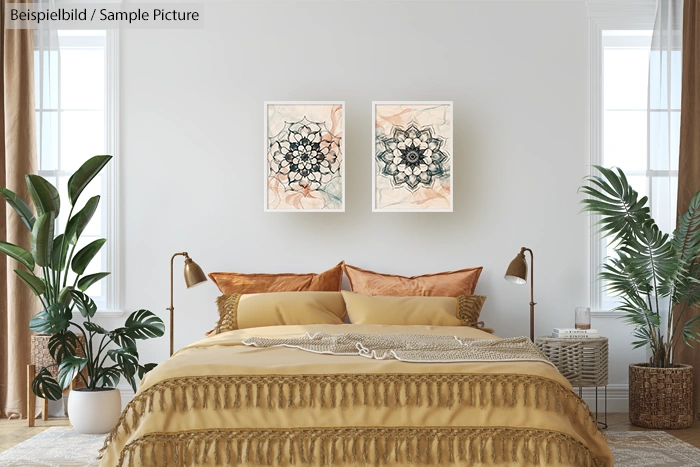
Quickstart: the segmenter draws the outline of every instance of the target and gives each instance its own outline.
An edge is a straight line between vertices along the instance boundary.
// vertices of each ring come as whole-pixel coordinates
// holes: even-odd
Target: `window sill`
[[[126,312],[127,311],[118,309],[114,310],[106,310],[98,309],[95,315],[96,317],[105,318],[115,318],[123,316]]]
[[[626,313],[621,311],[599,310],[592,311],[591,312],[591,317],[600,318],[617,318],[622,317],[626,315]]]

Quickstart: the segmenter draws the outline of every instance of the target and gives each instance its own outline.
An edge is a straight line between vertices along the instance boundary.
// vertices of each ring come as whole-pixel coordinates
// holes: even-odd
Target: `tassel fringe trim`
[[[162,381],[138,393],[124,409],[116,426],[106,439],[101,452],[122,432],[127,436],[137,427],[145,414],[158,410],[184,413],[195,409],[232,410],[263,408],[272,411],[316,407],[342,410],[358,406],[381,407],[439,407],[452,409],[456,406],[491,407],[506,407],[525,406],[565,413],[571,416],[583,416],[586,426],[598,426],[587,404],[577,394],[556,381],[534,375],[500,374],[336,374],[332,375],[252,375],[181,377]]]
[[[474,462],[497,464],[509,462],[521,465],[546,465],[567,463],[574,466],[605,467],[604,462],[594,456],[584,444],[569,435],[545,430],[500,428],[331,428],[213,430],[147,434],[128,444],[121,453],[117,467],[153,466],[228,465],[329,465],[359,463],[378,465],[395,464],[451,465],[470,465]]]

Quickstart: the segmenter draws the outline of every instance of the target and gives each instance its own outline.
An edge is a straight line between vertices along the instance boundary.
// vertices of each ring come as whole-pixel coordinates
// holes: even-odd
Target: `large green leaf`
[[[88,317],[92,318],[97,311],[97,307],[95,303],[89,296],[82,292],[74,289],[70,291],[75,304],[83,317]]]
[[[135,377],[139,369],[138,360],[138,353],[133,349],[117,348],[119,349],[112,349],[107,352],[108,356],[114,361],[116,362],[125,378],[131,385],[136,393],[137,388],[135,382]]]
[[[58,191],[52,184],[42,177],[38,175],[26,175],[25,180],[31,197],[37,211],[37,215],[40,216],[49,212],[54,212],[55,216],[58,216],[60,209],[60,197]]]
[[[116,365],[113,366],[105,367],[97,369],[96,384],[97,387],[115,387],[119,384],[121,373],[119,367]]]
[[[72,296],[71,297],[71,292],[74,288],[71,286],[67,286],[62,288],[59,292],[58,303],[68,306],[70,303]]]
[[[117,344],[120,347],[135,350],[137,349],[136,340],[129,333],[128,329],[124,327],[120,327],[110,332],[109,336],[113,342]]]
[[[66,232],[65,234],[68,241],[71,245],[75,245],[92,218],[99,204],[100,196],[97,195],[90,198],[82,209],[71,217],[68,222],[66,228]]]
[[[67,256],[67,251],[70,245],[67,241],[64,241],[64,235],[60,234],[53,239],[52,246],[52,257],[50,266],[52,270],[57,270],[61,271],[65,269]]]
[[[46,290],[46,287],[44,281],[33,274],[33,273],[17,269],[13,271],[19,276],[19,277],[32,291],[36,296],[40,296],[44,294]]]
[[[106,155],[98,155],[89,159],[71,176],[68,182],[68,194],[71,205],[75,205],[80,195],[92,180],[112,158],[112,156]]]
[[[62,305],[52,305],[46,310],[39,313],[30,320],[30,329],[38,333],[47,334],[55,334],[66,330],[69,326],[69,322],[72,317],[69,308]]]
[[[68,388],[74,379],[86,365],[88,363],[88,359],[84,357],[73,356],[66,357],[60,364],[58,371],[58,383],[63,389]]]
[[[55,401],[62,399],[62,389],[56,380],[51,375],[47,368],[42,368],[32,382],[32,389],[35,394],[40,397]]]
[[[138,377],[142,380],[145,375],[145,374],[153,370],[158,365],[155,363],[148,363],[144,365],[143,366],[139,365],[138,372]]]
[[[93,274],[82,277],[79,281],[77,285],[80,290],[85,291],[92,285],[110,274],[109,272],[102,272]]]
[[[142,309],[134,312],[130,315],[125,324],[126,332],[127,334],[135,339],[145,339],[157,337],[161,337],[164,333],[165,327],[161,319],[149,310]]]
[[[78,275],[82,275],[89,264],[102,247],[106,241],[103,237],[102,239],[98,239],[90,243],[80,250],[73,258],[71,265],[72,270]]]
[[[611,243],[621,239],[628,240],[634,238],[646,222],[651,220],[649,209],[646,205],[647,197],[638,198],[638,194],[629,184],[623,171],[619,169],[613,170],[598,166],[594,166],[604,177],[593,175],[586,178],[591,186],[583,186],[578,190],[588,195],[588,198],[581,201],[583,212],[590,212],[601,217],[598,223],[601,232],[606,236],[612,237]]]
[[[27,251],[23,248],[13,244],[4,241],[0,241],[0,253],[4,254],[14,259],[24,266],[30,271],[33,271],[35,264],[34,259],[30,252]]]
[[[35,216],[33,212],[26,202],[14,192],[6,188],[0,188],[0,194],[19,216],[30,231],[32,230],[35,220]]]
[[[71,330],[66,330],[53,335],[48,342],[48,349],[51,355],[58,364],[67,357],[76,355],[78,346],[78,338]]]
[[[86,322],[85,321],[84,326],[87,331],[99,334],[108,334],[108,331],[101,326],[93,322]]]
[[[35,223],[32,231],[31,240],[31,251],[37,266],[51,266],[53,240],[54,236],[55,216],[55,212],[47,212],[39,217]]]

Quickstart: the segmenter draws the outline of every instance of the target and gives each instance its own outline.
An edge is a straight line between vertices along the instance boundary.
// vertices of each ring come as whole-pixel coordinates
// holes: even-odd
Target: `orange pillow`
[[[340,291],[342,282],[342,262],[336,266],[319,274],[312,273],[304,274],[285,273],[277,274],[265,274],[259,273],[247,274],[231,272],[213,272],[208,275],[223,294],[247,294],[277,292],[318,291]]]
[[[352,291],[365,295],[386,296],[428,296],[457,297],[461,295],[473,295],[483,267],[471,268],[448,272],[409,277],[387,274],[383,274],[348,265],[343,263],[343,268],[348,278]]]

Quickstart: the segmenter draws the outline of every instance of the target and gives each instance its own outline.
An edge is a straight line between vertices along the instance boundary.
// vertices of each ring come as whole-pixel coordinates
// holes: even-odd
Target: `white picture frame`
[[[345,101],[265,101],[263,105],[264,111],[263,157],[264,191],[264,212],[344,212],[346,203],[345,176]],[[320,133],[321,143],[317,141],[312,143],[311,151],[323,152],[324,161],[312,158],[306,159],[306,169],[296,162],[286,160],[279,161],[282,156],[286,159],[289,154],[282,154],[274,148],[288,151],[290,138],[298,138],[301,133],[310,131],[317,139]],[[335,162],[330,162],[329,154],[335,154]],[[305,126],[304,119],[310,124]]]
[[[454,163],[453,147],[454,123],[454,110],[453,101],[372,101],[372,212],[453,212],[453,185]],[[420,129],[438,125],[428,134],[444,140],[444,146],[438,146],[448,157],[436,171],[421,172],[421,177],[434,179],[431,186],[421,182],[416,187],[414,179],[410,185],[408,181],[401,183],[397,181],[397,176],[384,173],[384,166],[390,166],[386,163],[378,161],[378,150],[384,143],[377,139],[379,131],[384,139],[391,141],[388,129],[390,120],[398,120],[405,121],[404,125],[391,125],[395,128],[402,128],[414,121]],[[436,118],[439,113],[431,109],[436,108],[446,113],[447,121],[440,121]],[[427,204],[424,199],[420,199],[423,207],[418,203],[420,195],[429,195]],[[421,190],[433,190],[429,192],[415,194]],[[440,172],[439,177],[435,177],[435,172]],[[378,113],[378,107],[385,107]],[[383,111],[387,111],[389,115],[383,115]],[[389,149],[384,145],[383,152]],[[406,189],[408,193],[398,192]]]

